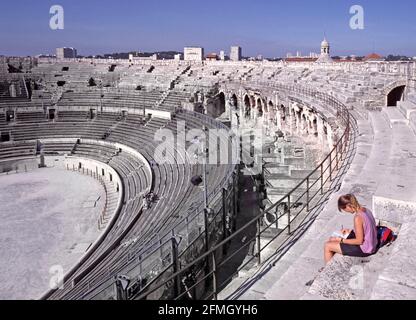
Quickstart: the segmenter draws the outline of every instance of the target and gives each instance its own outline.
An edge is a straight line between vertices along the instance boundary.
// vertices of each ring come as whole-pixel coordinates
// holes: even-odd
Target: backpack
[[[390,228],[382,226],[378,226],[377,229],[378,248],[380,248],[386,245],[388,245],[392,243],[397,237]]]

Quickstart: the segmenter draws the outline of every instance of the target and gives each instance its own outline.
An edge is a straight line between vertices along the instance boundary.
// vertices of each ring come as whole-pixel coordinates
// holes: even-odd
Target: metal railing
[[[273,248],[275,252],[283,249],[290,242],[292,234],[304,225],[303,224],[334,189],[330,187],[342,172],[341,168],[348,165],[353,156],[353,151],[356,126],[355,120],[350,114],[346,106],[329,95],[308,88],[286,85],[278,85],[273,88],[303,95],[321,100],[334,111],[345,127],[345,131],[332,150],[320,164],[304,179],[294,188],[278,201],[245,224],[231,235],[197,258],[177,271],[178,262],[174,255],[172,263],[166,267],[164,276],[161,274],[136,294],[128,297],[130,299],[143,299],[154,297],[157,293],[164,298],[178,300],[186,297],[190,298],[217,299],[219,293],[235,276],[238,272],[253,263],[262,264],[262,251],[274,244]],[[222,270],[236,256],[249,250],[256,243],[256,252],[250,256],[228,277],[219,281]],[[253,227],[257,230],[256,234],[245,240],[243,244],[231,253],[225,256],[228,246],[240,236],[249,234]],[[275,217],[275,222],[266,223],[265,215],[271,215]],[[266,243],[262,243],[261,239],[267,232],[270,239]],[[195,279],[186,285],[186,279],[191,278]],[[194,270],[205,270],[197,275]],[[260,85],[267,85],[262,83],[256,83]]]

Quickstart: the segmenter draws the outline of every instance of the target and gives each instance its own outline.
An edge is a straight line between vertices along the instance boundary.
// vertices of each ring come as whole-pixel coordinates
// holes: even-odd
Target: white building
[[[203,61],[204,59],[204,48],[198,47],[185,47],[184,50],[184,60],[187,61]]]
[[[157,54],[154,54],[148,57],[137,57],[132,54],[129,54],[129,58],[130,62],[140,61],[144,61],[149,60],[154,61],[159,60],[159,58]]]
[[[233,46],[231,47],[230,60],[233,61],[241,61],[242,55],[242,51],[241,47],[237,46]]]
[[[62,48],[58,48],[56,49],[56,53],[57,59],[62,59],[69,58],[73,59],[77,57],[77,50],[74,48],[68,47],[64,47]]]
[[[315,62],[320,63],[332,63],[333,61],[330,55],[330,45],[328,41],[327,41],[325,37],[321,44],[321,53],[317,61]]]
[[[221,61],[225,61],[225,52],[224,51],[220,51],[220,59]]]

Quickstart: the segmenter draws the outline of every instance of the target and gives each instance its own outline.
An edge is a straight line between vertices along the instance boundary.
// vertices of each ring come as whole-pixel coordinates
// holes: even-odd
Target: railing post
[[[339,144],[337,144],[336,147],[336,171],[340,170],[339,169],[339,154],[338,147],[339,149]]]
[[[213,287],[213,300],[217,300],[218,298],[217,293],[218,295],[217,289],[218,291],[217,284],[217,267],[215,255],[215,251],[212,251],[212,255],[211,253],[212,259],[213,271],[212,275]]]
[[[256,222],[258,223],[257,240],[257,251],[258,265],[262,264],[261,263],[261,218]]]
[[[278,231],[278,222],[279,218],[278,207],[277,205],[275,210],[276,222],[276,228]]]
[[[329,159],[330,164],[329,162],[330,175],[330,182],[332,182],[332,152],[330,152]]]
[[[178,248],[177,243],[175,238],[173,236],[172,241],[172,252],[173,272],[174,274],[178,272],[179,270],[178,252]],[[174,280],[174,294],[175,298],[178,297],[178,296],[180,292],[180,280],[179,276],[176,276]]]
[[[321,173],[320,177],[321,183],[321,195],[325,194],[324,193],[324,170],[323,163],[321,163]]]
[[[288,197],[288,213],[287,211],[288,217],[288,235],[292,234],[291,233],[291,225],[290,227],[291,219],[291,206],[290,195],[291,195],[289,192]]]
[[[307,187],[306,192],[306,211],[309,212],[309,202],[310,194],[309,190],[310,186],[310,181],[308,176],[306,182]]]
[[[223,239],[224,241],[227,237],[226,218],[227,220],[226,195],[227,191],[224,187],[222,190],[222,225]],[[223,253],[225,256],[226,252],[226,248],[227,244],[224,244],[222,248]]]

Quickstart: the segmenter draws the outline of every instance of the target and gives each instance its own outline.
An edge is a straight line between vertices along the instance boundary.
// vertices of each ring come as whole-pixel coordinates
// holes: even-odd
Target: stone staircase
[[[57,87],[55,91],[53,91],[51,98],[51,104],[56,106],[62,97],[62,96],[64,92],[64,88],[62,87]]]
[[[398,299],[416,299],[416,274],[413,269],[416,264],[416,237],[413,230],[416,222],[416,136],[413,131],[410,119],[414,109],[414,104],[404,103],[397,108],[384,108],[380,111],[369,111],[369,120],[356,114],[358,120],[359,134],[355,142],[356,153],[353,162],[344,179],[340,190],[332,195],[325,206],[309,228],[286,253],[274,261],[269,261],[256,271],[245,275],[234,288],[228,288],[221,297],[225,299],[268,299],[272,300],[287,299]],[[382,248],[376,255],[364,259],[345,257],[338,255],[319,273],[324,264],[323,257],[323,246],[333,231],[342,228],[352,228],[352,217],[337,211],[337,198],[344,193],[355,193],[363,205],[373,210],[375,217],[395,229],[400,230],[398,238],[391,246]]]

